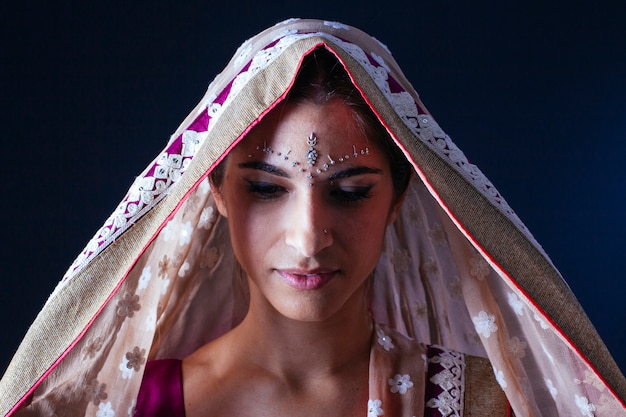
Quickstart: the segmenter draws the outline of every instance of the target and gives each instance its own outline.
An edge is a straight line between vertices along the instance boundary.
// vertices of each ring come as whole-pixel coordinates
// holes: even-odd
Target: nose
[[[324,249],[332,245],[333,242],[331,218],[328,207],[326,207],[320,202],[315,200],[314,196],[310,195],[300,197],[296,205],[292,208],[292,212],[287,221],[286,226],[286,244],[291,247],[295,248],[301,256],[312,257],[316,255]]]

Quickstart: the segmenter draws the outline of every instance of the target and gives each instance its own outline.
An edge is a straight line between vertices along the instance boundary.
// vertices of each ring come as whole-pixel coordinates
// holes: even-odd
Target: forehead
[[[285,103],[278,106],[269,113],[250,133],[243,142],[253,142],[259,140],[281,142],[294,146],[306,144],[306,137],[313,131],[317,136],[327,138],[323,142],[324,146],[329,146],[351,140],[367,140],[357,122],[355,115],[348,105],[337,99],[327,104],[317,105],[309,102],[295,103]],[[306,135],[300,140],[304,132]]]
[[[366,156],[371,159],[370,151],[375,149],[376,145],[369,139],[360,125],[352,109],[342,101],[336,100],[326,104],[318,105],[309,102],[281,104],[274,109],[256,126],[249,133],[234,150],[237,159],[266,159],[270,157],[282,161],[280,165],[291,165],[310,172],[325,170],[336,163],[354,160],[361,156]]]

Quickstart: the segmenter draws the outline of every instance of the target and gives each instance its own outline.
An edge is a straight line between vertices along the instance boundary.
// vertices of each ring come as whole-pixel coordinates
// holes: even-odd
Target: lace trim
[[[426,407],[433,409],[432,415],[447,417],[450,416],[463,416],[464,379],[465,363],[463,354],[440,347],[431,346],[429,349],[429,358],[428,377],[427,398]]]

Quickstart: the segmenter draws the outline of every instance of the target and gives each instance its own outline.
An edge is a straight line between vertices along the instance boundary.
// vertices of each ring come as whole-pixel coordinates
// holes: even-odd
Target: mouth
[[[278,273],[289,286],[298,290],[316,290],[321,288],[331,281],[338,271],[313,271],[309,272],[301,271],[277,270]]]

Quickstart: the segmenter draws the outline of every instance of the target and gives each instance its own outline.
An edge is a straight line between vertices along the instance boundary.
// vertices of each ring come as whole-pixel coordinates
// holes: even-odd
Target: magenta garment
[[[147,362],[145,371],[138,397],[134,417],[185,417],[182,383],[182,361],[178,359],[161,359]]]

